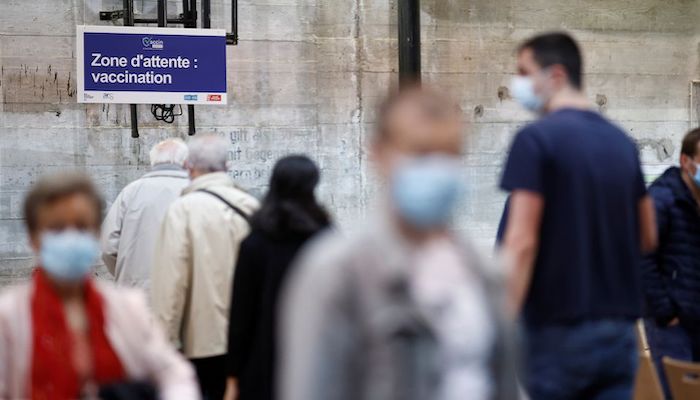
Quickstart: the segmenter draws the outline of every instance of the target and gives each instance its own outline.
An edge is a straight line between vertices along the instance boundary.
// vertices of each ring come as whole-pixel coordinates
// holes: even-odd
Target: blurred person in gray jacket
[[[112,205],[104,221],[101,239],[102,258],[106,266],[118,284],[148,290],[156,240],[164,217],[169,205],[180,196],[181,192],[189,183],[188,173],[183,167],[188,154],[188,147],[180,138],[171,138],[160,142],[153,146],[149,154],[151,170],[136,181],[130,183],[119,194]]]
[[[414,88],[390,96],[379,109],[378,124],[372,145],[374,164],[386,188],[383,215],[371,221],[368,227],[346,239],[332,233],[313,243],[301,256],[281,302],[279,398],[285,400],[347,400],[377,399],[388,400],[517,399],[515,350],[505,307],[505,297],[495,267],[484,262],[469,244],[461,240],[448,228],[463,188],[460,157],[463,147],[463,116],[456,103],[434,91]]]

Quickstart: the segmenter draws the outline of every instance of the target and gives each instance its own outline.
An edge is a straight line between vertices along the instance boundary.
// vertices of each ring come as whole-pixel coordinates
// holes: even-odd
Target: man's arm
[[[112,275],[116,277],[116,265],[120,240],[121,236],[122,225],[124,214],[124,190],[117,197],[113,203],[103,223],[102,228],[101,242],[102,258],[107,268]]]
[[[662,270],[661,260],[659,252],[663,250],[657,247],[657,249],[644,257],[641,264],[641,269],[644,293],[649,311],[660,325],[664,325],[673,320],[677,313],[676,308],[672,301],[666,282],[666,278]],[[658,241],[662,243],[669,225],[667,203],[666,198],[671,195],[667,193],[662,189],[655,189],[653,186],[649,191],[653,197],[653,205],[655,209],[655,218]],[[642,220],[642,203],[643,199],[640,203],[640,221]],[[642,223],[640,222],[640,231],[643,231]]]
[[[639,202],[640,239],[641,249],[645,255],[654,251],[658,245],[658,234],[655,215],[654,202],[650,195],[646,194]]]
[[[524,190],[516,190],[511,193],[509,207],[508,220],[503,247],[504,257],[510,269],[508,287],[511,309],[514,315],[519,313],[529,288],[539,245],[539,235],[544,205],[544,198],[540,193]]]
[[[187,215],[181,203],[177,201],[170,206],[162,224],[159,238],[156,245],[153,267],[151,273],[151,301],[154,315],[163,327],[170,342],[178,348],[182,345],[180,336],[181,326],[185,305],[185,301],[191,280],[190,233],[188,227]]]

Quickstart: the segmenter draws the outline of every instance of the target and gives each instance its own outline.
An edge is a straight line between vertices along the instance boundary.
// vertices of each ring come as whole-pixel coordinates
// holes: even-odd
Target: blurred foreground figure
[[[89,179],[79,175],[57,175],[42,180],[33,187],[25,201],[25,217],[31,245],[36,253],[39,264],[29,283],[8,290],[0,296],[0,399],[42,399],[63,400],[100,397],[119,392],[128,399],[198,399],[199,395],[192,367],[168,343],[160,330],[154,325],[140,293],[96,281],[91,277],[90,270],[100,254],[98,240],[102,202]],[[148,389],[149,385],[157,390],[158,394]]]
[[[269,190],[260,209],[252,218],[252,231],[242,244],[234,275],[228,344],[229,386],[226,398],[233,400],[237,391],[239,400],[273,400],[276,363],[277,312],[279,292],[290,270],[290,264],[299,250],[309,239],[329,225],[328,216],[317,202],[314,191],[319,181],[319,171],[313,162],[305,156],[288,156],[278,161],[273,170]]]
[[[169,338],[193,362],[205,398],[215,400],[223,398],[226,384],[226,361],[231,283],[240,243],[249,233],[248,219],[258,207],[258,201],[237,187],[227,173],[229,142],[218,136],[198,136],[190,141],[188,158],[186,164],[193,181],[169,208],[162,225],[156,248],[151,283],[152,306],[158,320],[165,327]]]
[[[645,258],[643,265],[645,291],[649,314],[645,323],[648,341],[668,398],[670,397],[661,359],[666,356],[682,360],[700,362],[700,129],[695,129],[686,134],[682,143],[679,167],[671,167],[651,185],[649,191],[654,200],[658,225],[659,247],[656,252]]]
[[[448,226],[462,190],[460,154],[463,146],[462,116],[455,103],[432,91],[414,89],[390,96],[380,109],[373,149],[375,165],[387,187],[384,211],[366,230],[349,239],[330,235],[311,245],[291,277],[288,295],[280,303],[284,311],[280,333],[282,337],[281,381],[277,393],[279,398],[289,400],[381,399],[386,400],[435,399],[515,399],[515,362],[506,327],[502,292],[472,248],[449,231]]]
[[[184,165],[188,153],[186,144],[180,139],[167,139],[155,145],[150,152],[151,171],[125,187],[117,197],[111,207],[103,225],[101,244],[104,262],[118,284],[148,289],[155,244],[160,227],[168,207],[178,197],[189,182],[189,177]]]
[[[642,252],[655,248],[656,232],[652,200],[647,195],[635,143],[622,131],[590,108],[582,89],[581,56],[576,42],[566,34],[539,35],[527,41],[518,50],[518,76],[513,79],[511,94],[526,108],[539,114],[541,118],[523,129],[515,136],[500,184],[510,195],[504,242],[505,254],[513,267],[510,288],[515,310],[522,308],[527,338],[527,387],[533,399],[629,399],[636,370],[635,319],[641,315],[641,278],[639,264]]]

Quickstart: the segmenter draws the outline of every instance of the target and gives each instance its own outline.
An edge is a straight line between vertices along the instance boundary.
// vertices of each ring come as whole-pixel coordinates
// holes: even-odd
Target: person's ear
[[[41,243],[40,234],[36,232],[29,234],[29,242],[31,247],[34,251],[34,252],[38,254],[41,247]]]
[[[569,84],[568,75],[564,67],[560,64],[557,64],[550,66],[549,71],[551,78],[555,85],[557,89],[564,87]]]
[[[681,153],[680,158],[680,165],[682,169],[686,169],[687,170],[688,165],[687,165],[689,161],[689,157],[685,154]]]

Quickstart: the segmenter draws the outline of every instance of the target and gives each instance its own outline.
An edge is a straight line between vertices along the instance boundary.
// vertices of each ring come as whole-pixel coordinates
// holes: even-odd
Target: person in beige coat
[[[120,286],[138,287],[148,291],[155,243],[168,206],[181,195],[182,190],[189,184],[189,177],[184,165],[188,152],[187,146],[180,138],[170,138],[155,144],[149,154],[152,169],[137,180],[127,185],[119,194],[112,205],[103,223],[101,240],[102,258],[107,268]]]
[[[154,324],[140,292],[96,280],[89,271],[99,256],[98,239],[102,202],[90,179],[82,175],[62,174],[41,179],[26,197],[24,211],[30,244],[37,257],[37,266],[30,280],[6,289],[0,294],[0,399],[52,399],[105,398],[118,391],[126,398],[138,399],[147,387],[154,388],[159,399],[197,400],[200,396],[192,367],[167,341],[162,331]]]
[[[248,234],[250,229],[247,220],[260,205],[257,200],[236,186],[227,173],[229,143],[220,136],[203,136],[193,139],[189,144],[189,154],[186,165],[192,179],[191,185],[185,188],[181,197],[171,204],[166,214],[157,243],[151,281],[151,303],[158,321],[164,326],[171,342],[177,346],[194,365],[205,398],[222,399],[225,390],[227,339],[231,293],[231,283],[240,243]]]

